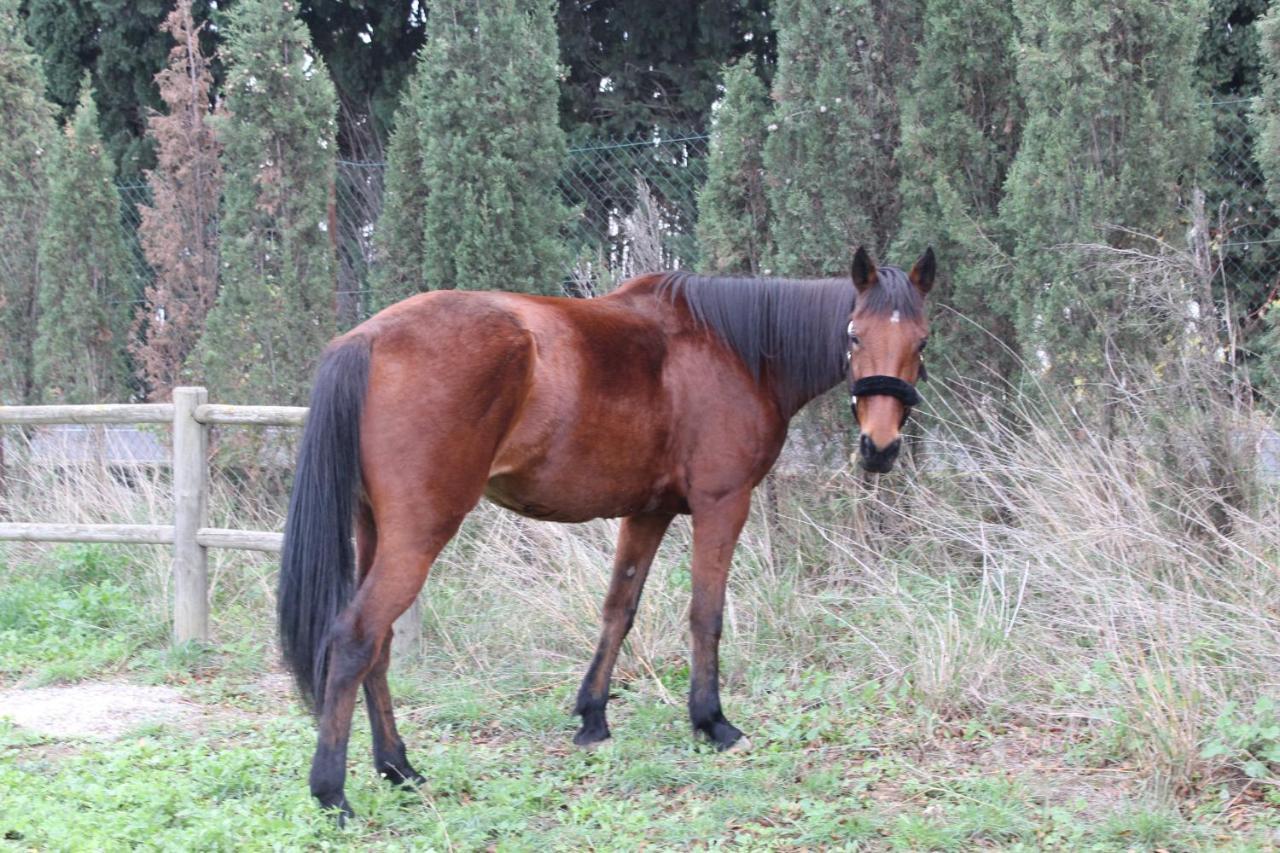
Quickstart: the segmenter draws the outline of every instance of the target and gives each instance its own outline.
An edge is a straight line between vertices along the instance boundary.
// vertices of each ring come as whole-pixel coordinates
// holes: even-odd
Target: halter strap
[[[882,375],[877,375],[862,378],[850,384],[851,397],[850,406],[857,421],[857,401],[859,397],[880,395],[896,397],[905,407],[903,418],[904,422],[912,407],[921,403],[921,397],[913,385],[897,377]]]
[[[914,407],[921,402],[920,395],[913,385],[897,377],[881,375],[862,377],[851,385],[851,392],[854,397],[882,395],[895,397],[907,407]]]

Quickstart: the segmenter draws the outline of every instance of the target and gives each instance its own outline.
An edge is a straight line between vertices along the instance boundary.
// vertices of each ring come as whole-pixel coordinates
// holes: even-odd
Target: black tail
[[[284,660],[293,674],[305,703],[317,714],[323,709],[328,659],[328,634],[337,616],[351,598],[354,585],[354,557],[351,539],[356,496],[360,478],[360,445],[359,424],[368,381],[370,346],[368,340],[356,337],[327,349],[318,368],[299,452],[284,535],[278,590],[278,629]]]

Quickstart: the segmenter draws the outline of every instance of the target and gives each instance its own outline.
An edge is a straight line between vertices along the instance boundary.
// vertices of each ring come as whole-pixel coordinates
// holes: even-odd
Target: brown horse
[[[416,597],[435,558],[482,497],[531,518],[570,522],[606,517],[623,518],[598,648],[580,689],[575,711],[583,720],[574,742],[585,746],[610,737],[605,712],[613,667],[660,540],[676,514],[693,516],[690,715],[693,726],[723,750],[744,738],[722,713],[718,687],[718,648],[729,561],[748,513],[751,492],[772,467],[783,445],[790,418],[811,399],[848,378],[861,434],[861,462],[869,471],[888,471],[898,453],[900,429],[915,401],[927,331],[923,302],[935,275],[931,249],[906,274],[893,267],[876,268],[864,250],[857,250],[850,279],[804,281],[709,278],[677,273],[640,276],[604,298],[584,300],[483,292],[435,291],[393,305],[333,342],[320,361],[300,451],[286,528],[279,587],[279,627],[284,657],[318,719],[319,735],[310,775],[310,789],[321,804],[351,814],[343,791],[349,731],[359,685],[364,684],[377,770],[395,784],[420,782],[396,730],[387,680],[392,623]]]

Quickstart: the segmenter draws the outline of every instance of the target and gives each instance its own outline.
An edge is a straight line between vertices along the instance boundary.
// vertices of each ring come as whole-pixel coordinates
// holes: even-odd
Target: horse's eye
[[[851,347],[858,347],[860,344],[860,338],[855,334],[850,334],[850,343]]]
[[[923,353],[926,349],[928,342],[928,338],[921,341],[919,348],[919,352]]]

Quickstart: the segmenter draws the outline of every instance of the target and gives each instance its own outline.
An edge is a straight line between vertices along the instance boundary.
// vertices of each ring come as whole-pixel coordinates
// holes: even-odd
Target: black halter
[[[903,423],[909,415],[912,408],[921,402],[921,398],[915,386],[897,377],[882,375],[874,375],[856,380],[850,384],[851,397],[850,404],[856,422],[858,419],[857,398],[876,395],[891,396],[897,398],[904,406]],[[925,376],[922,371],[920,379],[924,380]]]

